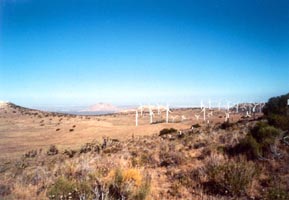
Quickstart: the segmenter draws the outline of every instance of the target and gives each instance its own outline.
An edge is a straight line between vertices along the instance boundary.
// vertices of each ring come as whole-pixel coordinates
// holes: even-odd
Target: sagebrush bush
[[[254,126],[246,136],[246,137],[241,140],[240,141],[237,145],[232,148],[229,148],[228,151],[229,154],[234,155],[242,153],[246,155],[248,159],[255,159],[260,157],[260,156],[264,157],[269,151],[270,153],[270,145],[273,145],[278,137],[280,136],[280,131],[274,127],[267,124],[263,122],[259,122]]]
[[[273,187],[269,189],[267,193],[267,197],[268,199],[281,200],[288,200],[289,198],[289,192],[284,189],[283,189],[279,187]]]
[[[108,178],[109,182],[109,196],[114,199],[137,199],[142,200],[146,199],[150,189],[150,178],[146,177],[146,178],[143,177],[139,170],[138,170],[134,168],[130,168],[132,169],[127,169],[123,170],[119,169],[113,170],[109,173]]]
[[[61,177],[57,179],[53,185],[48,188],[47,194],[49,197],[50,198],[54,198],[59,199],[61,195],[62,196],[70,196],[76,189],[76,182],[68,179],[64,177]]]
[[[205,187],[208,192],[220,194],[225,195],[238,196],[245,195],[251,184],[254,177],[258,175],[258,171],[253,162],[249,162],[242,160],[239,162],[233,162],[228,160],[227,162],[221,163],[215,164],[217,163],[209,163],[206,167],[206,173],[208,181],[205,183]]]

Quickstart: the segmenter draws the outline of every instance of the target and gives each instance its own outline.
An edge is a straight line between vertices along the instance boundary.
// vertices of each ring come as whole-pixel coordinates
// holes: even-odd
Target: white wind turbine
[[[211,109],[211,100],[209,98],[208,105],[208,109]]]
[[[201,99],[200,108],[202,109],[204,107],[203,102]]]
[[[250,115],[252,111],[252,107],[251,102],[248,106],[249,113]]]
[[[196,114],[195,113],[195,118],[196,118],[198,122],[200,115]]]
[[[150,105],[149,110],[150,120],[150,124],[154,123],[153,122],[153,118],[154,114]]]
[[[140,115],[143,116],[143,105],[141,103],[139,107],[140,109]]]
[[[226,112],[225,113],[225,122],[229,121],[230,116],[230,112],[228,111]]]
[[[251,117],[251,116],[247,110],[246,113],[245,117]]]
[[[204,106],[201,111],[202,113],[203,111],[203,120],[206,121],[206,107]]]
[[[255,113],[256,112],[256,108],[259,104],[258,103],[254,103],[253,105],[252,112]]]
[[[158,115],[162,114],[161,113],[160,110],[160,106],[161,105],[157,104]]]
[[[186,119],[186,118],[183,114],[181,117],[181,121],[187,120]]]
[[[168,123],[169,119],[169,113],[171,113],[170,108],[169,110],[169,105],[167,103],[166,110],[166,123]]]
[[[213,115],[213,111],[210,111],[207,116],[210,117],[214,116]]]
[[[229,112],[230,108],[230,103],[231,102],[227,101],[227,109]]]
[[[172,120],[172,123],[174,123],[176,118],[179,116],[171,116]]]
[[[136,113],[135,119],[136,123],[136,126],[138,126],[138,110],[137,108]]]

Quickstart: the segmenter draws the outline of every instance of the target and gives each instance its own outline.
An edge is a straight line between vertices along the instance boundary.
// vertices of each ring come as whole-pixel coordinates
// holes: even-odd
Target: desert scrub
[[[48,150],[47,153],[47,155],[54,155],[58,154],[59,150],[57,149],[55,145],[51,145]]]
[[[179,165],[183,164],[185,160],[184,156],[181,152],[175,151],[169,151],[167,152],[160,152],[159,156],[160,160],[160,166],[163,167],[178,165]]]
[[[289,192],[282,188],[278,187],[273,187],[269,189],[267,195],[267,199],[281,200],[285,200],[289,199]]]
[[[150,178],[148,177],[143,177],[143,176],[140,172],[140,171],[134,168],[129,168],[131,169],[124,169],[126,170],[119,169],[113,170],[109,173],[108,178],[109,192],[109,196],[114,199],[137,199],[142,200],[146,199],[146,198],[149,193],[150,187]]]
[[[254,163],[250,161],[249,162],[242,158],[240,161],[229,160],[225,160],[225,162],[208,162],[206,165],[205,171],[207,178],[207,182],[204,183],[205,188],[206,192],[216,194],[235,196],[241,196],[247,194],[248,190],[252,184],[252,180],[259,175],[259,171],[256,167]]]
[[[51,199],[91,199],[94,197],[93,188],[93,183],[84,180],[82,181],[77,181],[73,179],[68,179],[64,177],[61,177],[56,180],[54,184],[51,185],[48,189],[47,194],[50,200]]]
[[[68,197],[72,195],[76,190],[76,185],[75,181],[69,180],[68,179],[64,177],[61,177],[57,179],[54,184],[49,187],[47,193],[49,199],[59,199],[62,197]]]
[[[259,122],[254,126],[246,136],[246,137],[239,142],[235,147],[228,149],[228,153],[232,155],[240,154],[241,153],[246,155],[248,159],[257,159],[257,158],[266,156],[270,151],[270,146],[274,144],[276,140],[280,135],[280,131],[274,127],[271,126],[263,122]]]

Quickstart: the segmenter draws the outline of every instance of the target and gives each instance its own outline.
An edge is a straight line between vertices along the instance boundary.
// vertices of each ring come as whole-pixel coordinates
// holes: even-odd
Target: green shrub
[[[258,122],[250,131],[246,137],[239,142],[236,146],[227,150],[228,154],[234,155],[242,153],[246,155],[248,159],[255,159],[259,157],[260,156],[265,156],[266,153],[270,152],[270,145],[274,144],[276,139],[280,134],[280,131],[272,126],[270,126],[267,124],[263,122]]]
[[[268,115],[273,114],[283,115],[287,115],[288,108],[287,103],[287,99],[289,99],[289,92],[288,94],[270,98],[268,102],[266,104],[263,109],[263,113],[268,116]]]
[[[133,199],[142,200],[146,199],[146,198],[149,193],[151,180],[150,182],[150,177],[143,177],[139,170],[132,168],[133,169],[128,169],[124,170],[118,169],[112,171],[109,175],[110,179],[109,186],[109,197],[112,199]]]
[[[279,128],[283,130],[289,130],[289,116],[284,115],[270,114],[267,118],[269,124]]]
[[[61,178],[57,179],[55,183],[49,188],[47,193],[49,196],[50,197],[56,197],[57,199],[61,196],[69,196],[70,193],[73,194],[76,188],[76,183],[63,177],[59,177]]]
[[[145,200],[148,195],[150,191],[151,185],[151,180],[149,176],[147,176],[143,182],[141,186],[134,196],[134,198],[132,199],[139,200]]]
[[[247,190],[250,186],[254,177],[258,175],[258,171],[255,166],[253,162],[242,161],[234,163],[234,162],[227,161],[226,163],[216,165],[212,164],[208,164],[206,169],[206,173],[208,180],[205,185],[205,189],[210,193],[235,196],[241,196],[246,194]]]
[[[289,199],[289,195],[288,191],[287,191],[284,189],[277,187],[272,187],[274,188],[270,188],[268,191],[267,196],[268,199],[281,200],[287,200]]]
[[[255,127],[251,129],[250,134],[251,134],[253,138],[255,138],[257,142],[262,144],[266,145],[274,143],[276,136],[277,138],[280,134],[279,130],[272,126],[270,126],[263,122],[258,122]]]
[[[281,129],[286,130],[288,130],[289,128],[289,115],[288,117],[289,111],[289,107],[287,104],[287,99],[289,99],[289,92],[288,94],[276,97],[270,98],[269,100],[264,107],[263,110],[264,115],[267,117],[269,124]]]

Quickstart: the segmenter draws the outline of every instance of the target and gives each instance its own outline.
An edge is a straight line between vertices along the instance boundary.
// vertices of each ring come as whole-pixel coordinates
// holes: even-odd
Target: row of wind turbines
[[[228,121],[230,119],[230,115],[232,112],[235,113],[243,113],[245,118],[246,117],[251,117],[252,112],[254,114],[258,112],[261,113],[263,108],[265,104],[263,103],[250,103],[238,104],[240,103],[231,104],[228,100],[221,108],[221,101],[217,102],[217,107],[216,104],[214,108],[213,109],[211,100],[209,100],[206,107],[202,100],[200,103],[200,107],[201,111],[199,113],[194,115],[194,116],[198,122],[200,117],[202,114],[203,121],[209,123],[211,118],[214,114],[214,109],[217,109],[219,111],[224,111],[225,115],[225,121]],[[165,122],[169,124],[169,114],[173,112],[170,109],[168,103],[166,106],[162,106],[158,104],[159,105],[155,106],[150,105],[146,106],[140,105],[135,111],[135,125],[138,126],[139,115],[140,116],[142,117],[145,111],[145,109],[148,109],[149,117],[149,121],[151,125],[153,122],[153,118],[155,115],[154,110],[158,111],[157,112],[157,115],[161,115],[162,111],[166,111],[166,118]],[[182,115],[181,117],[181,121],[187,120],[186,116]],[[171,116],[173,122],[178,116]]]
[[[154,107],[150,105],[148,106],[144,106],[142,105],[138,107],[135,112],[136,112],[136,119],[135,117],[136,126],[138,126],[139,110],[140,112],[140,116],[143,116],[145,109],[146,108],[148,108],[149,112],[150,120],[150,124],[154,123],[153,122],[153,116],[155,115],[153,111],[153,109]],[[160,115],[161,115],[162,110],[165,110],[166,114],[166,123],[170,122],[169,121],[169,113],[173,112],[169,109],[169,105],[167,104],[168,105],[164,106],[157,105],[157,114]]]

